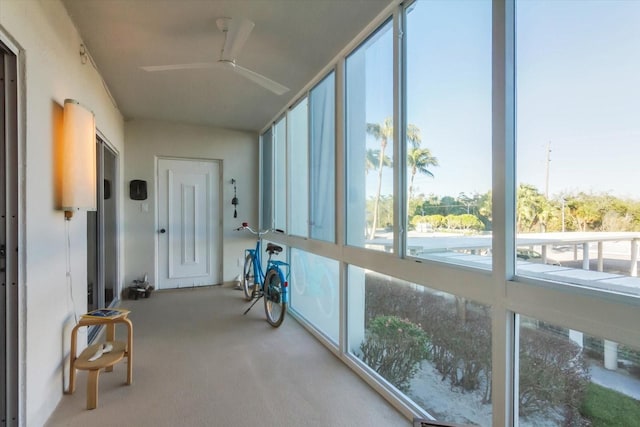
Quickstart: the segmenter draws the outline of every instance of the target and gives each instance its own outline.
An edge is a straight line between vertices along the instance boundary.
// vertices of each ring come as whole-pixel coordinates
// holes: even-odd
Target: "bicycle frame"
[[[285,286],[283,288],[282,298],[282,302],[289,305],[289,288],[288,283],[289,275],[289,271],[287,271],[286,277],[281,267],[289,267],[288,263],[278,260],[270,260],[268,264],[267,272],[271,266],[277,267],[276,268],[280,278],[281,283],[285,283]],[[264,287],[264,282],[261,286]]]
[[[265,270],[263,272],[262,265],[262,258],[261,254],[262,242],[262,235],[259,235],[254,249],[245,249],[245,258],[250,255],[253,259],[254,279],[255,285],[258,285],[260,290],[263,290],[264,286],[264,281],[266,274],[272,262],[269,257]]]
[[[278,260],[272,260],[270,254],[265,269],[262,268],[262,258],[261,254],[262,246],[262,236],[259,236],[254,249],[245,249],[245,259],[247,255],[251,256],[254,260],[253,266],[254,270],[254,277],[255,285],[258,285],[260,290],[264,291],[264,280],[270,268],[275,267],[279,273],[282,283],[288,282],[289,273],[285,276],[281,267],[289,267],[288,263]],[[283,290],[282,298],[284,303],[289,303],[289,298],[288,285]]]
[[[284,284],[278,297],[280,302],[286,305],[289,303],[289,296],[288,281],[290,272],[288,263],[278,260],[272,260],[272,252],[270,252],[264,269],[263,270],[262,247],[263,235],[271,231],[277,231],[281,232],[281,230],[270,230],[256,231],[252,229],[244,222],[242,226],[236,230],[241,230],[245,229],[257,236],[255,248],[251,249],[244,249],[244,256],[246,260],[249,256],[253,263],[253,281],[254,289],[258,290],[257,294],[259,299],[266,294],[265,285],[265,279],[270,270],[274,270],[278,275],[280,283]],[[285,274],[283,266],[287,268],[286,275]],[[254,306],[252,305],[247,311]]]

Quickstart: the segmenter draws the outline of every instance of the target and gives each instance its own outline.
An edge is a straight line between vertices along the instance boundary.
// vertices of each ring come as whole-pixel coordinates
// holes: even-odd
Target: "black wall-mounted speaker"
[[[131,180],[130,183],[130,198],[133,200],[147,200],[147,182],[143,180]]]

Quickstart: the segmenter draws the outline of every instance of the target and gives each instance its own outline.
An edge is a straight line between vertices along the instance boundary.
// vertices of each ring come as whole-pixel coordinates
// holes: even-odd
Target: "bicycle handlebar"
[[[261,236],[270,232],[283,233],[284,233],[284,231],[280,229],[268,229],[260,231],[257,231],[253,229],[249,226],[247,222],[243,222],[241,226],[235,229],[235,231],[247,230],[253,234],[259,236]]]

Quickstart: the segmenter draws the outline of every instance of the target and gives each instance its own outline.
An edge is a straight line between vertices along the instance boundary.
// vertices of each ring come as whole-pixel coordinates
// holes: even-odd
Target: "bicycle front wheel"
[[[265,311],[268,323],[274,327],[279,327],[283,322],[287,308],[287,305],[284,301],[284,284],[281,280],[280,275],[277,269],[271,268],[266,274],[264,288],[264,299]]]
[[[255,278],[254,259],[251,255],[247,255],[245,260],[243,272],[242,282],[242,286],[244,294],[246,300],[250,300],[253,299],[255,291]]]

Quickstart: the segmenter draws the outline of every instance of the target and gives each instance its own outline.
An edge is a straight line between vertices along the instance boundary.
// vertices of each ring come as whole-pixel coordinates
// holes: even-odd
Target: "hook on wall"
[[[234,218],[237,218],[237,210],[236,208],[239,203],[237,196],[236,180],[233,177],[231,180],[231,183],[234,187],[234,196],[232,199],[231,203],[234,207]]]

